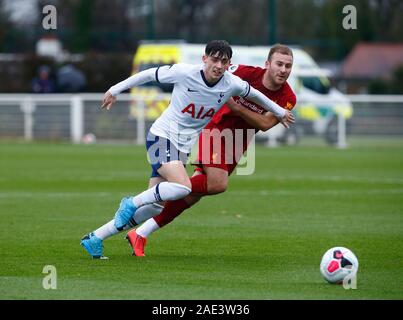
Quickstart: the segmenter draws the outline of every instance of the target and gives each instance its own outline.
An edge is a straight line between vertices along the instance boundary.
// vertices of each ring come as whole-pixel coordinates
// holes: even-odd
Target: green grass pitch
[[[0,299],[403,299],[403,142],[383,140],[361,143],[357,140],[346,151],[325,146],[309,147],[304,145],[271,149],[257,146],[255,174],[247,176],[231,176],[227,193],[206,198],[166,227],[153,234],[149,239],[145,258],[132,257],[123,233],[105,241],[105,255],[110,256],[108,261],[91,260],[79,244],[81,237],[112,218],[122,196],[139,192],[146,188],[150,170],[146,160],[145,147],[128,145],[94,145],[0,143]],[[342,286],[326,284],[319,272],[319,263],[324,252],[332,246],[344,246],[353,250],[360,262],[356,290],[346,290]],[[45,290],[42,285],[45,265],[54,265],[57,271],[57,289]]]

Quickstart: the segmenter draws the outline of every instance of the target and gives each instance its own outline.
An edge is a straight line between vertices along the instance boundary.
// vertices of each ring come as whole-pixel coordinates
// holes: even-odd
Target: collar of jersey
[[[203,80],[205,84],[209,87],[213,87],[220,82],[221,79],[223,78],[224,74],[221,76],[219,80],[212,84],[211,84],[206,80],[203,70],[200,70],[200,73]]]

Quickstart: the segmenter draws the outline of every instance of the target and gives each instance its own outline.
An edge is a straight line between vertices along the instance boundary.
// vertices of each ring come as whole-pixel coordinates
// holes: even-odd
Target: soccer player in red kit
[[[229,100],[214,116],[199,137],[199,144],[198,163],[193,176],[191,177],[192,193],[184,199],[166,202],[163,211],[158,215],[149,219],[138,228],[130,231],[126,237],[133,249],[133,254],[137,256],[143,256],[147,238],[151,233],[169,223],[177,216],[200,200],[202,196],[218,194],[225,191],[228,183],[228,178],[236,167],[240,158],[247,148],[253,134],[260,130],[265,131],[278,124],[279,120],[271,113],[264,110],[261,106],[241,97],[235,97]],[[231,65],[228,70],[245,81],[282,107],[290,110],[296,105],[296,96],[287,82],[293,63],[293,57],[292,50],[286,46],[278,44],[271,48],[264,68],[241,65]],[[231,129],[233,142],[231,148],[220,134]],[[242,143],[235,143],[235,130],[242,130]],[[218,134],[218,139],[221,139],[221,143],[217,144],[213,133]],[[135,221],[139,223],[146,221],[147,216],[141,221]],[[247,133],[252,130],[252,135]]]

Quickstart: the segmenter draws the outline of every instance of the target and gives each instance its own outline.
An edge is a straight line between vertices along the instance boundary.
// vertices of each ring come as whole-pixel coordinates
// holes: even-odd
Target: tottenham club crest
[[[218,103],[221,103],[223,96],[224,98],[224,94],[222,91],[220,94],[220,99],[219,97]]]

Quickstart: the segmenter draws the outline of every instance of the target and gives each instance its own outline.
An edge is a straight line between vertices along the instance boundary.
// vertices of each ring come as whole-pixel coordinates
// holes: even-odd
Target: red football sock
[[[205,174],[199,174],[201,175],[192,176],[190,179],[192,187],[192,193],[200,194],[202,195],[206,195],[207,193],[207,175]]]
[[[183,199],[179,199],[179,200],[172,201],[168,201],[165,205],[165,206],[161,213],[156,216],[153,218],[158,225],[159,227],[163,227],[165,225],[169,223],[182,213],[185,210],[190,207]]]
[[[184,211],[190,207],[183,199],[172,201],[168,201],[165,206],[162,212],[158,215],[154,217],[155,222],[157,223],[160,228],[172,221]],[[195,193],[203,195],[207,195],[207,178],[206,174],[201,174],[191,177],[190,179],[192,186],[192,193]]]

